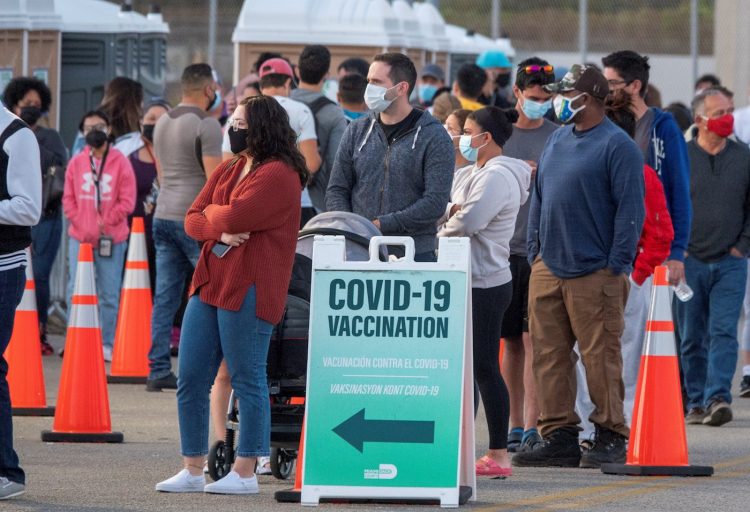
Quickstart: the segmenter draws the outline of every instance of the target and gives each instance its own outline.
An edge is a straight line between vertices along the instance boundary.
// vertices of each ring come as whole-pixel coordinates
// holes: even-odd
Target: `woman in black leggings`
[[[531,168],[523,161],[503,156],[502,147],[510,136],[519,114],[514,110],[504,110],[494,107],[486,107],[469,114],[459,144],[460,152],[471,164],[457,171],[454,177],[450,202],[442,219],[438,236],[464,236],[470,238],[472,259],[472,307],[474,370],[475,381],[484,405],[489,431],[489,450],[476,463],[477,475],[510,476],[512,471],[507,450],[507,441],[509,414],[509,395],[499,369],[499,341],[503,315],[511,300],[512,286],[509,264],[509,242],[514,232],[516,219],[520,206],[527,200],[531,173]]]

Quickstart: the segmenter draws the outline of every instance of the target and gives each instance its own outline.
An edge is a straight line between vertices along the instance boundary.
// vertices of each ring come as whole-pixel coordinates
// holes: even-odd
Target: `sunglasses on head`
[[[539,73],[542,72],[550,75],[554,74],[554,67],[551,65],[529,65],[519,69],[519,71],[523,71],[527,74]]]

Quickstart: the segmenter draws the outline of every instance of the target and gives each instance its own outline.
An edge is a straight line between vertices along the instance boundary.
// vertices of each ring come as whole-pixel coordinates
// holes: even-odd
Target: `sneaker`
[[[20,495],[25,493],[25,485],[10,480],[4,477],[0,477],[0,500],[12,498]]]
[[[688,412],[685,418],[687,424],[702,424],[704,419],[706,418],[706,411],[701,407],[692,407]]]
[[[532,450],[539,444],[543,442],[541,437],[536,428],[530,429],[524,432],[522,441],[520,447],[518,451],[528,451]]]
[[[268,475],[273,474],[270,465],[270,457],[258,457],[257,462],[256,475]]]
[[[531,450],[516,453],[513,457],[512,462],[513,466],[540,467],[550,466],[557,467],[578,467],[581,458],[581,454],[577,440],[577,433],[575,428],[569,428],[563,427],[555,430],[542,442],[538,444]]]
[[[740,391],[739,396],[745,398],[750,398],[750,375],[745,375],[742,379],[740,386]]]
[[[216,482],[205,485],[204,491],[207,493],[220,494],[257,494],[259,490],[257,478],[255,475],[249,478],[243,478],[235,471],[230,471],[226,476]]]
[[[623,435],[608,429],[596,425],[596,432],[592,447],[582,453],[580,464],[580,468],[600,468],[603,463],[625,463],[627,454],[626,447],[626,439]]]
[[[707,414],[702,422],[705,425],[716,426],[720,426],[727,423],[733,419],[733,413],[728,403],[722,399],[716,398],[709,402]]]
[[[187,469],[184,469],[172,477],[156,484],[155,490],[163,492],[181,493],[194,492],[203,492],[205,485],[205,479],[203,475],[197,476],[191,475]]]
[[[148,379],[146,385],[146,391],[156,392],[160,391],[164,389],[177,389],[177,377],[171,372],[166,376],[161,378],[155,379]]]
[[[111,362],[112,360],[112,348],[108,346],[103,346],[103,358],[105,362]]]
[[[522,426],[511,429],[508,435],[507,445],[507,449],[509,453],[514,453],[518,451],[521,445],[524,433]]]

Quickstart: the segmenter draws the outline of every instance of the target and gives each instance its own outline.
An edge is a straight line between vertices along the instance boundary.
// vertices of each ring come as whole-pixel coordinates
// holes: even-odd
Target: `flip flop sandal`
[[[475,464],[476,474],[480,476],[507,477],[512,476],[512,468],[504,468],[499,465],[493,460],[486,456],[484,456]]]

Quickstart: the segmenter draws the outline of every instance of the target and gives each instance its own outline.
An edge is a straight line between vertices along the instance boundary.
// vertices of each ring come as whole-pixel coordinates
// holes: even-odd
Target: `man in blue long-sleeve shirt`
[[[631,271],[644,218],[643,155],[630,137],[605,117],[604,101],[609,89],[605,77],[594,67],[573,66],[561,81],[547,87],[558,94],[554,102],[557,116],[566,126],[550,137],[540,158],[530,211],[528,231],[528,257],[532,267],[529,294],[529,328],[534,350],[534,364],[540,410],[540,428],[545,441],[533,450],[516,454],[512,463],[521,466],[569,466],[598,467],[605,462],[625,462],[625,441],[629,434],[623,412],[622,362],[619,339],[623,329],[623,313],[629,287],[628,275]],[[577,440],[580,419],[574,409],[576,391],[573,349],[577,339],[586,371],[588,387],[595,409],[589,419],[597,426],[594,447],[581,456]]]

